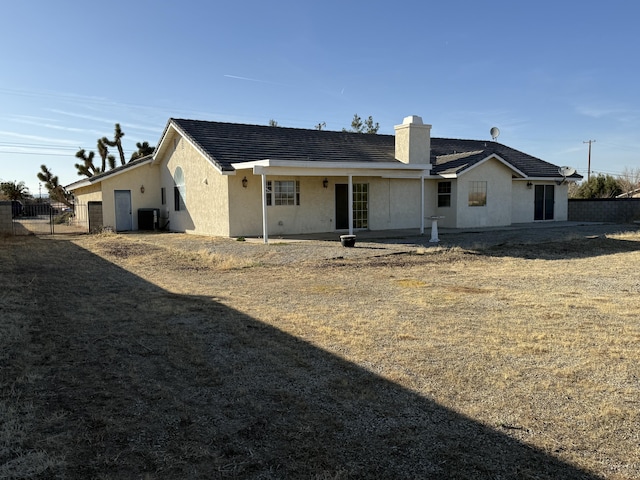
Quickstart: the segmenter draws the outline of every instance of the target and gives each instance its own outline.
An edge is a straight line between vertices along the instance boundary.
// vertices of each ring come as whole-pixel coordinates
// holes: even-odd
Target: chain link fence
[[[20,208],[12,208],[13,235],[30,235],[67,234],[87,233],[89,230],[87,216],[80,213],[87,209],[87,205],[77,204],[72,208],[65,206],[53,206],[47,203],[25,204]]]

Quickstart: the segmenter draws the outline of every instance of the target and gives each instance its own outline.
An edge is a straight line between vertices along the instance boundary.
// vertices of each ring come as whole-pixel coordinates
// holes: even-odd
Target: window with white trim
[[[268,206],[275,205],[300,205],[300,182],[297,180],[292,180],[288,181],[266,181],[266,203]]]
[[[439,208],[444,207],[451,207],[451,184],[450,180],[445,182],[438,182],[438,198],[437,205]]]
[[[486,206],[487,202],[487,181],[469,181],[469,196],[468,205],[471,207],[482,206]]]

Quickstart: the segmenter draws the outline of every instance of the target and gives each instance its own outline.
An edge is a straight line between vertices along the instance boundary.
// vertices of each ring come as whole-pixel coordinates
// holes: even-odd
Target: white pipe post
[[[266,188],[267,183],[266,180],[266,175],[262,173],[261,177],[262,187],[262,200],[263,234],[263,240],[265,244],[268,244],[268,229],[267,212],[266,193],[267,195]]]
[[[421,206],[420,213],[421,211],[420,222],[420,235],[424,235],[425,224],[424,220],[425,210],[425,206],[424,202],[425,200],[424,181],[424,177],[422,174],[420,179],[421,183]]]
[[[352,175],[348,175],[348,207],[349,235],[353,235],[353,190]]]

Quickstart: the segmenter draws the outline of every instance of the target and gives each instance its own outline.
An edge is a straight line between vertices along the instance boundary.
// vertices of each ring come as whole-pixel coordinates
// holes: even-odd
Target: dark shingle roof
[[[232,163],[249,162],[267,159],[280,160],[351,162],[395,162],[393,137],[378,135],[355,134],[346,132],[324,131],[278,127],[177,119],[172,119],[175,125],[192,141],[201,147],[218,166],[222,170],[233,170]]]
[[[361,134],[348,132],[326,131],[194,120],[180,119],[170,119],[180,132],[201,148],[222,171],[234,170],[231,164],[269,159],[274,160],[295,160],[333,162],[395,162],[395,135]],[[529,177],[558,177],[558,166],[493,141],[468,140],[431,138],[431,150],[432,174],[460,173],[494,153]]]
[[[94,175],[90,177],[86,177],[70,184],[65,187],[72,189],[79,185],[85,186],[89,184],[95,183],[107,177],[120,173],[120,172],[131,168],[142,163],[148,162],[152,161],[152,155],[148,155],[134,160],[130,160],[129,162],[124,165],[117,166],[114,168]]]
[[[502,144],[492,141],[467,140],[436,138],[431,139],[431,157],[434,164],[432,172],[437,174],[452,173],[460,173],[492,154],[497,155],[515,168],[523,173],[528,177],[559,177],[558,166],[542,160]],[[468,155],[460,155],[465,153]]]

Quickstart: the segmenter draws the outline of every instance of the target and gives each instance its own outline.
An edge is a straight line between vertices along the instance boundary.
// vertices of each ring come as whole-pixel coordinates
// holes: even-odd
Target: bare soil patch
[[[327,242],[302,242],[267,246],[229,240],[170,235],[98,235],[71,237],[0,238],[0,478],[117,478],[121,479],[224,478],[583,478],[640,479],[640,325],[640,234],[586,236],[537,244],[503,244],[474,249],[375,244],[346,249]]]

